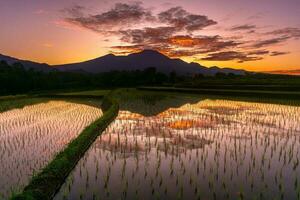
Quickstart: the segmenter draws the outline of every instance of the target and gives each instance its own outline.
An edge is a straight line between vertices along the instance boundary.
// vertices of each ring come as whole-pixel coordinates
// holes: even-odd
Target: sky
[[[147,49],[153,49],[173,58],[179,58],[189,62],[196,62],[208,67],[214,66],[225,67],[255,71],[284,71],[300,69],[300,5],[299,0],[172,0],[130,1],[102,0],[0,0],[0,54],[8,55],[14,57],[53,65],[80,62],[96,58],[111,53],[118,55],[125,55]]]

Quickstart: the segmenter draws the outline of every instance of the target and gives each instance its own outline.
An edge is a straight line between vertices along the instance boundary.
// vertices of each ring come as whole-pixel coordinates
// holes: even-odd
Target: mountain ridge
[[[53,70],[52,68],[51,70],[51,66],[45,63],[40,63],[27,60],[20,59],[5,55],[1,54],[0,55],[0,61],[5,61],[10,65],[14,64],[15,63],[20,63],[25,67],[23,68],[28,69],[32,68],[41,71],[48,71],[46,72]]]
[[[182,60],[177,58],[173,59],[166,56],[157,51],[151,50],[143,50],[143,51],[127,55],[128,56],[117,56],[112,54],[108,54],[104,56],[96,58],[92,60],[76,63],[60,65],[53,65],[58,69],[65,71],[80,70],[80,69],[91,73],[96,73],[112,71],[119,70],[119,71],[142,70],[150,67],[154,67],[160,72],[168,74],[173,71],[181,75],[191,75],[195,74],[214,75],[219,72],[226,73],[226,74],[230,73],[242,75],[247,72],[244,70],[240,70],[228,68],[218,68],[218,69],[206,67],[194,62],[188,63]]]
[[[246,71],[242,70],[227,68],[212,67],[210,68],[201,65],[201,64],[193,62],[189,63],[177,58],[171,58],[157,51],[148,49],[139,52],[130,54],[126,56],[119,56],[112,54],[108,54],[94,59],[76,63],[65,64],[59,65],[50,65],[43,63],[38,63],[30,61],[18,59],[0,54],[0,60],[4,60],[11,64],[15,62],[19,62],[23,64],[26,69],[32,68],[43,71],[49,71],[53,70],[74,72],[78,72],[99,73],[113,71],[124,71],[143,70],[150,67],[155,67],[157,71],[167,74],[174,71],[180,75],[186,75],[190,76],[196,74],[210,75],[214,75],[219,72],[227,74],[230,73],[241,75],[245,75]]]

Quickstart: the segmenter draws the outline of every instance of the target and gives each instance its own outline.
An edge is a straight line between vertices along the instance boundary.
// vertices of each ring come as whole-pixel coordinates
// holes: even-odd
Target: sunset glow
[[[0,54],[8,55],[14,57],[53,65],[85,61],[111,53],[118,55],[125,55],[145,49],[155,49],[173,58],[180,58],[188,62],[196,62],[208,67],[215,66],[223,67],[240,68],[252,71],[274,71],[299,70],[300,44],[300,5],[298,0],[255,0],[251,1],[241,0],[213,0],[209,1],[199,0],[128,1],[88,0],[84,1],[74,0],[56,0],[48,1],[28,0],[24,1],[14,0],[2,0],[0,4],[0,21],[1,25],[0,38]]]

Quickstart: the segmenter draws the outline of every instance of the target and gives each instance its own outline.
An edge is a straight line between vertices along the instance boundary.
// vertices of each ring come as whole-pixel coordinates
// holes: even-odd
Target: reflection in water
[[[118,117],[96,141],[79,163],[54,199],[184,199],[295,199],[300,198],[300,170],[299,166],[300,150],[300,107],[218,100],[206,100],[193,104],[187,104],[177,108],[171,108],[155,116],[145,117],[141,115],[127,111],[121,111]]]
[[[16,109],[0,113],[0,199],[7,199],[11,193],[22,189],[28,183],[31,176],[36,172],[42,168],[54,157],[56,153],[60,151],[88,125],[96,119],[101,116],[101,110],[93,107],[61,101],[49,101],[51,102],[27,106],[22,109]]]

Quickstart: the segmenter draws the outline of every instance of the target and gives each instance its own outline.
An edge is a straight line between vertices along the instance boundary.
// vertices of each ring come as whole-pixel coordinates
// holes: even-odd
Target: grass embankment
[[[24,189],[22,193],[14,196],[10,199],[14,200],[48,200],[52,199],[63,183],[69,174],[73,169],[89,147],[105,128],[114,120],[118,113],[119,108],[118,104],[115,100],[105,97],[102,104],[103,115],[89,126],[75,139],[46,166],[40,173],[33,177],[30,183]]]
[[[71,92],[57,93],[57,95],[70,95],[68,96],[85,95],[85,96],[88,95],[99,96],[103,96],[107,95],[110,91],[111,90],[86,90],[88,91],[83,91]]]

